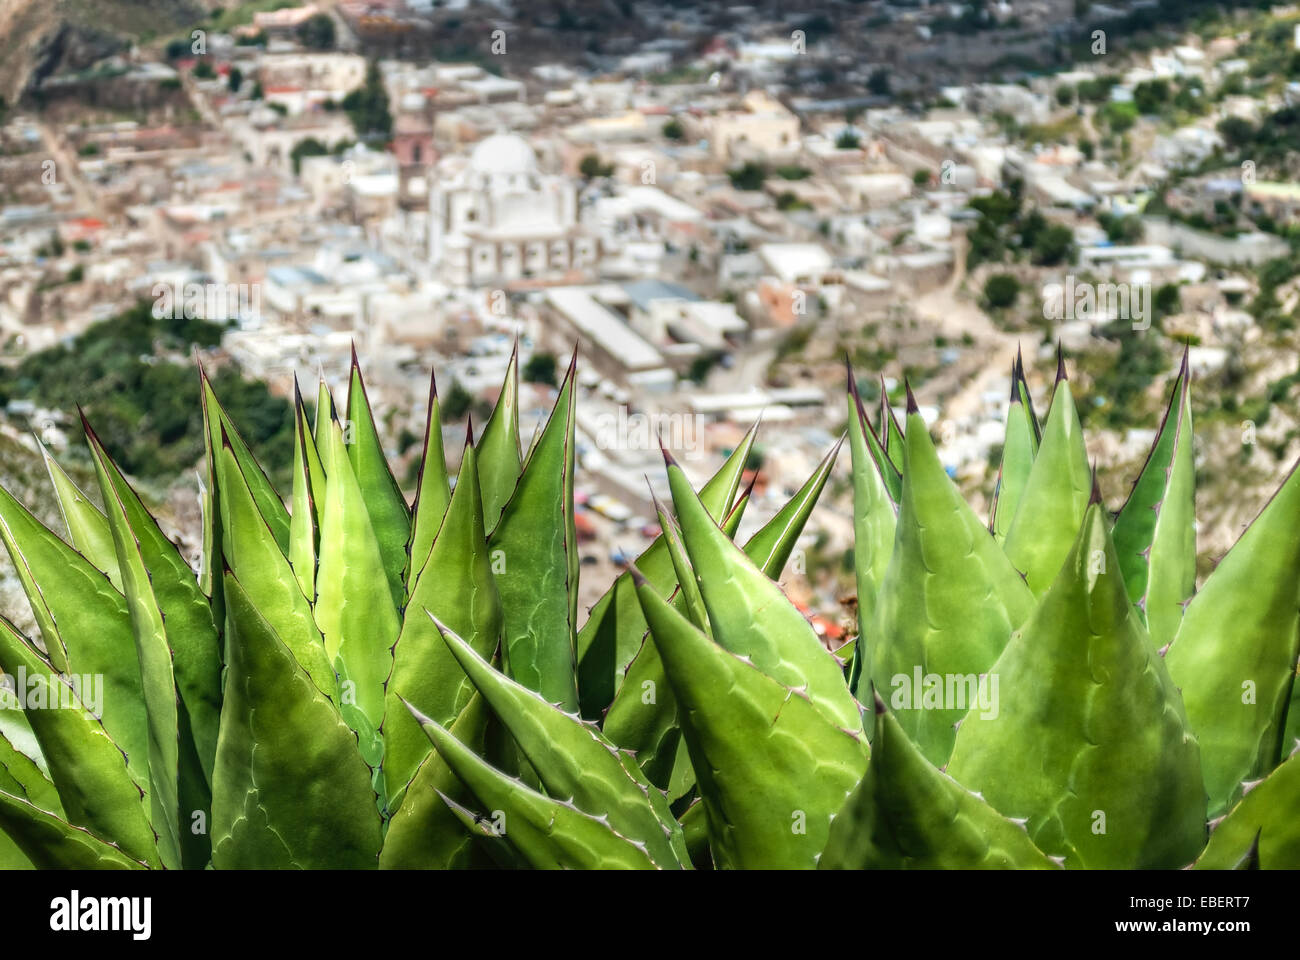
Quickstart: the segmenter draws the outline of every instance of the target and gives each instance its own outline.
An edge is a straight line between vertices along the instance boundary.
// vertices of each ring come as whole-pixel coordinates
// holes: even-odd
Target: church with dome
[[[444,157],[437,165],[430,195],[430,258],[440,280],[457,287],[504,285],[526,281],[573,281],[590,273],[597,264],[599,240],[579,225],[576,184],[568,177],[542,173],[534,150],[517,134],[499,133],[477,142],[469,156]]]

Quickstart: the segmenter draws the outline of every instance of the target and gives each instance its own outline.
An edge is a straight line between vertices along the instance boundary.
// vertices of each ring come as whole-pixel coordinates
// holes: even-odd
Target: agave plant
[[[645,696],[664,674],[629,575],[622,575],[577,631],[577,559],[574,525],[575,354],[552,413],[528,452],[519,443],[517,362],[512,358],[497,405],[476,443],[471,425],[454,484],[446,466],[437,394],[432,382],[415,499],[409,507],[386,461],[355,356],[342,417],[323,383],[312,423],[295,388],[293,485],[287,508],[201,375],[207,458],[202,475],[203,549],[196,572],[164,533],[83,417],[102,511],[43,449],[67,535],[50,532],[13,496],[0,490],[0,529],[39,628],[32,638],[0,619],[0,865],[11,867],[446,868],[493,864],[667,866],[691,862],[669,798],[684,808],[695,785],[669,689]],[[833,452],[787,505],[746,544],[746,551],[773,574],[784,564],[830,474]],[[698,495],[703,510],[734,535],[750,497],[740,480],[755,437],[752,430]],[[664,598],[676,588],[676,570],[664,536],[638,562]],[[471,807],[496,815],[486,840]],[[578,717],[579,706],[604,720],[603,730]]]
[[[1300,724],[1293,702],[1300,627],[1300,481],[1292,477],[1201,588],[1195,593],[1194,470],[1186,362],[1146,466],[1115,517],[1102,506],[1062,364],[1045,424],[1038,424],[1018,358],[999,479],[987,525],[977,517],[944,471],[911,395],[903,425],[884,398],[874,427],[848,374],[860,636],[832,656],[777,582],[830,473],[838,445],[772,520],[742,545],[733,541],[750,494],[739,489],[753,430],[699,492],[666,453],[672,510],[656,502],[662,533],[579,623],[573,510],[575,395],[572,364],[550,417],[525,456],[519,446],[515,363],[478,443],[469,438],[452,489],[433,387],[415,502],[409,509],[387,466],[355,361],[343,419],[322,387],[312,426],[299,401],[291,510],[285,508],[203,380],[207,456],[203,564],[194,575],[86,426],[105,511],[101,512],[49,461],[68,541],[41,527],[12,497],[0,496],[0,529],[32,604],[40,639],[0,623],[0,669],[49,676],[71,709],[0,710],[0,857],[37,866],[755,868],[1295,866],[1300,863],[1300,756],[1283,760]],[[103,717],[85,708],[73,677],[104,675]]]

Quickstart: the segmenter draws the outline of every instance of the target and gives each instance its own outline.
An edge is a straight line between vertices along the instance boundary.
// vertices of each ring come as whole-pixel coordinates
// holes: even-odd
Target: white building
[[[519,136],[501,133],[478,142],[469,157],[449,157],[439,162],[430,199],[430,257],[435,270],[447,283],[465,286],[509,282],[526,279],[561,278],[596,266],[599,243],[578,224],[576,187],[567,177],[542,173],[532,148]]]

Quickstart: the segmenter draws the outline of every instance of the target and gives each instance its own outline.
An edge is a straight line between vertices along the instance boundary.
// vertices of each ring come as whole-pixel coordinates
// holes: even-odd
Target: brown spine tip
[[[761,471],[755,470],[749,482],[741,495],[740,499],[745,500],[749,499],[752,495],[757,480]]]
[[[1100,489],[1096,463],[1094,459],[1091,476],[1092,486],[1089,503],[1089,506],[1096,504],[1102,504],[1102,497]]]
[[[359,368],[359,362],[356,348],[355,339],[350,340],[351,365],[354,370]]]
[[[1179,372],[1179,376],[1186,377],[1189,371],[1189,360],[1190,342],[1185,342]]]
[[[1013,361],[1012,368],[1009,403],[1016,404],[1021,402],[1021,397],[1019,388],[1021,376],[1019,364],[1019,357]]]
[[[874,711],[877,716],[882,715],[886,712],[886,707],[885,703],[879,694],[875,689],[873,684],[872,692]]]
[[[627,570],[634,584],[638,588],[647,585],[648,582],[642,573],[638,569],[634,563],[628,562]]]
[[[429,391],[431,400],[436,400],[438,397],[435,372],[431,369],[430,378],[430,384]]]
[[[579,346],[576,342],[575,344],[568,369],[568,376],[572,376],[576,371],[578,359]]]
[[[1062,381],[1068,380],[1064,358],[1062,342],[1058,339],[1057,344],[1057,360],[1056,383],[1058,384]]]
[[[850,359],[846,351],[844,358],[845,369],[847,389],[850,396],[858,398],[858,390]]]
[[[662,434],[659,434],[658,439],[661,451],[664,458],[666,467],[670,468],[679,465],[675,458],[665,445],[663,439]]]
[[[466,418],[466,447],[473,447],[474,432],[472,420],[472,412],[467,411]]]
[[[919,413],[919,407],[911,387],[909,381],[906,377],[904,381],[906,394],[906,409],[908,415]]]

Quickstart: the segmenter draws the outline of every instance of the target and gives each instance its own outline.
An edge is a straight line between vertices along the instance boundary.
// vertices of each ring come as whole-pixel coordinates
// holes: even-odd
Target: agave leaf
[[[719,528],[691,488],[679,466],[670,460],[668,467],[670,485],[683,536],[712,628],[712,634],[725,649],[751,660],[756,668],[785,686],[802,690],[831,723],[848,729],[860,723],[859,711],[844,683],[840,667],[821,644],[812,627],[776,584]]]
[[[707,812],[703,801],[697,798],[688,806],[679,819],[691,863],[697,869],[714,869],[709,846],[708,823]]]
[[[34,805],[25,799],[0,790],[0,842],[4,841],[6,834],[13,839],[33,866],[39,869],[101,870],[106,869],[141,869],[146,865],[125,855],[120,848],[95,836],[85,829],[68,823],[56,814]]]
[[[647,783],[635,763],[625,763],[619,751],[593,725],[546,702],[540,695],[505,677],[451,631],[439,624],[440,634],[456,659],[509,732],[533,768],[549,796],[569,799],[575,807],[605,822],[620,835],[639,845],[660,868],[679,868],[687,856],[680,830],[662,793]]]
[[[800,692],[783,686],[747,661],[711,641],[660,597],[654,587],[638,579],[638,592],[678,704],[682,727],[708,816],[710,846],[719,868],[812,868],[825,845],[831,820],[865,772],[868,752],[857,720],[852,721],[858,732],[838,728]]]
[[[411,781],[400,790],[401,804],[389,821],[379,863],[380,869],[466,869],[484,866],[484,859],[478,846],[442,797],[447,796],[462,804],[469,801],[469,794],[444,760],[430,745],[427,755],[419,764]],[[485,753],[489,711],[482,697],[475,694],[450,727],[451,735],[479,755]],[[411,717],[411,722],[423,733],[417,722]]]
[[[1189,605],[1165,659],[1171,676],[1181,690],[1190,723],[1199,741],[1211,817],[1225,812],[1241,795],[1241,782],[1261,778],[1276,765],[1282,753],[1285,718],[1295,685],[1297,657],[1300,649],[1300,473],[1294,466],[1278,491],[1211,574]]]
[[[20,709],[12,705],[0,710],[0,788],[41,808],[62,817],[64,813],[56,788],[42,767],[44,760],[39,753],[39,747]],[[0,694],[0,704],[7,695]],[[10,715],[17,715],[17,720],[10,719]]]
[[[870,633],[864,628],[855,655],[872,669],[859,671],[856,693],[859,700],[872,701],[866,685],[870,679],[891,704],[896,720],[931,763],[942,766],[952,748],[955,724],[964,715],[964,704],[946,709],[922,709],[919,702],[891,701],[889,693],[914,682],[915,675],[965,676],[985,673],[1001,652],[1012,632],[1029,616],[1033,606],[1032,595],[984,525],[966,503],[940,463],[926,426],[914,404],[910,404],[905,445],[902,500],[892,555],[879,594]]]
[[[786,564],[828,480],[844,440],[842,436],[814,470],[812,474],[770,521],[751,537],[744,547],[744,552],[770,579],[779,580]]]
[[[41,677],[42,706],[27,702],[32,708],[24,711],[37,740],[69,822],[87,829],[104,839],[116,842],[129,856],[157,867],[160,863],[153,833],[147,814],[146,780],[137,781],[128,769],[127,758],[96,717],[90,712],[72,684],[55,670],[6,619],[0,618],[0,668],[6,673],[27,678],[29,698],[34,693],[33,678]],[[60,708],[49,709],[57,696]]]
[[[147,723],[130,617],[125,598],[113,588],[106,576],[44,526],[6,491],[0,488],[0,533],[20,578],[43,638],[47,657],[57,672],[103,679],[103,719],[106,730],[128,755],[136,779],[146,777]]]
[[[657,646],[644,634],[643,645],[628,668],[624,680],[604,719],[603,732],[614,743],[633,754],[650,782],[669,791],[669,802],[674,802],[694,786],[694,776],[683,743],[672,689],[667,681]],[[735,504],[723,522],[723,529],[728,537],[734,537],[749,497],[746,493]],[[670,599],[675,605],[684,605],[686,601],[679,591],[674,591]],[[629,573],[627,583],[636,589]],[[770,560],[780,558],[769,553]],[[657,590],[658,585],[647,579]]]
[[[319,513],[323,503],[325,484],[324,470],[313,438],[308,430],[300,392],[295,376],[294,389],[295,432],[292,501],[288,558],[302,592],[309,601],[314,601],[316,595],[315,584],[316,568],[319,544]]]
[[[1295,815],[1300,806],[1300,753],[1294,753],[1262,780],[1252,784],[1249,790],[1213,829],[1208,844],[1194,865],[1196,869],[1237,869],[1256,843],[1255,854],[1258,869],[1300,869],[1300,819]]]
[[[310,606],[286,557],[280,550],[256,505],[232,448],[219,437],[215,457],[220,509],[220,540],[225,561],[258,610],[321,691],[332,699],[338,699],[338,684]]]
[[[450,726],[472,697],[475,689],[441,639],[428,614],[432,614],[468,640],[479,655],[492,656],[500,639],[502,614],[485,538],[476,451],[467,441],[461,462],[457,485],[441,527],[419,569],[394,652],[393,674],[386,685],[383,733],[385,742],[385,776],[392,810],[400,807],[402,792],[432,748],[425,734],[400,701],[405,698],[438,722]],[[451,815],[432,792],[426,800],[444,820]]]
[[[159,857],[164,867],[177,868],[182,862],[180,826],[180,738],[177,688],[168,636],[139,541],[132,529],[127,510],[106,464],[106,457],[92,430],[85,424],[115,544],[129,610],[147,720],[150,821],[154,829]],[[196,844],[197,866],[206,862],[206,843]],[[206,816],[208,805],[206,788],[195,799]],[[215,632],[207,638],[215,653]],[[219,686],[208,693],[220,695]],[[204,707],[213,703],[205,699]]]
[[[200,366],[203,395],[203,407],[210,454],[225,447],[232,452],[258,510],[281,551],[287,553],[289,542],[290,526],[289,515],[281,498],[272,485],[232,422],[221,407],[204,372]]]
[[[1005,541],[1030,474],[1039,446],[1039,426],[1028,400],[1029,393],[1023,370],[1023,362],[1019,352],[1013,366],[1010,398],[1006,418],[1004,443],[997,481],[990,510],[990,528],[999,543]]]
[[[1051,869],[1055,865],[1033,845],[1023,827],[1006,819],[988,803],[930,764],[877,696],[876,703],[875,739],[867,772],[831,825],[828,845],[818,864],[821,869]]]
[[[878,432],[884,441],[885,453],[896,471],[901,474],[904,467],[904,433],[890,403],[883,375],[881,375],[881,414]],[[899,495],[896,491],[895,498]]]
[[[233,575],[225,574],[230,657],[213,794],[212,840],[213,864],[217,869],[375,869],[382,840],[381,821],[368,770],[358,749],[357,740],[333,704],[320,691]]]
[[[575,643],[577,550],[573,516],[574,429],[576,377],[576,353],[551,415],[489,540],[492,562],[504,617],[503,663],[509,676],[568,710],[577,710]]]
[[[180,697],[178,721],[181,733],[180,750],[183,763],[190,753],[200,768],[202,790],[187,798],[182,777],[182,801],[197,802],[198,806],[186,805],[185,810],[206,809],[219,730],[221,695],[221,642],[211,609],[190,568],[175,545],[167,537],[102,446],[94,431],[85,425],[105,503],[120,513],[117,518],[110,514],[116,534],[119,520],[126,525],[121,532],[127,545],[134,541],[147,573],[146,581],[138,581],[146,593],[151,592],[166,626],[166,644],[170,651],[170,672],[174,672],[175,691]],[[182,840],[195,835],[183,830]]]
[[[625,571],[618,576],[613,584],[593,607],[577,638],[579,665],[579,686],[583,716],[595,720],[610,706],[621,687],[630,664],[642,649],[647,627],[629,574]],[[701,489],[700,498],[713,518],[722,519],[731,512],[757,432],[756,422],[718,471]],[[674,590],[677,581],[665,539],[661,534],[634,562],[643,574],[665,597]]]
[[[570,802],[548,798],[490,766],[443,727],[410,707],[442,758],[477,799],[479,806],[491,812],[484,818],[492,827],[479,823],[479,818],[447,798],[448,805],[468,829],[495,829],[536,869],[655,869],[655,865],[642,847],[615,832],[606,822],[581,811]]]
[[[347,408],[351,435],[346,445],[347,454],[379,547],[382,567],[388,578],[394,608],[400,608],[405,598],[403,574],[406,563],[406,550],[411,534],[411,517],[410,510],[388,465],[375,423],[354,348]]]
[[[1082,430],[1062,361],[1041,444],[1023,490],[1004,544],[1006,553],[1017,570],[1021,571],[1035,596],[1041,597],[1056,578],[1077,537],[1090,497],[1091,476]]]
[[[712,630],[699,586],[682,541],[681,530],[663,505],[652,495],[659,523],[669,549],[679,587],[674,593],[672,599],[677,602],[695,627],[713,639]]]
[[[897,504],[901,493],[902,479],[892,462],[887,459],[867,417],[851,368],[847,368],[848,385],[849,431],[853,483],[855,574],[858,592],[858,612],[860,631],[864,632],[872,622],[877,598],[893,549],[897,519]]]
[[[494,531],[506,504],[514,493],[522,471],[519,432],[518,342],[516,342],[497,401],[479,440],[478,449],[481,462],[480,477],[486,529],[490,532]]]
[[[988,676],[988,690],[996,683],[1011,696],[982,699],[963,719],[946,772],[960,783],[979,792],[1005,816],[1028,818],[1028,836],[1047,854],[1064,857],[1067,868],[1176,868],[1189,863],[1204,842],[1205,794],[1200,779],[1200,755],[1176,689],[1130,603],[1099,495],[1095,498],[1060,574],[1023,630],[1014,635]]]
[[[1170,402],[1153,446],[1126,503],[1116,517],[1113,534],[1130,597],[1144,616],[1153,645],[1160,650],[1175,637],[1186,604],[1194,594],[1197,557],[1194,502],[1195,470],[1187,352],[1173,387]]]
[[[120,592],[122,588],[111,531],[106,517],[57,463],[42,443],[37,442],[45,463],[69,534],[69,543],[98,569],[105,573],[115,588]]]
[[[365,763],[378,771],[383,758],[383,742],[379,732],[384,712],[384,686],[393,668],[392,650],[401,629],[392,589],[363,491],[355,475],[339,430],[332,427],[324,431],[322,457],[326,472],[326,493],[322,515],[316,603],[312,610],[324,641],[324,652],[338,675],[342,697],[338,702],[344,720],[356,731]]]
[[[418,475],[416,500],[413,510],[411,541],[407,551],[407,568],[404,578],[408,598],[413,588],[422,563],[429,553],[451,499],[451,493],[445,455],[440,414],[440,406],[432,374],[430,380],[426,429]]]

